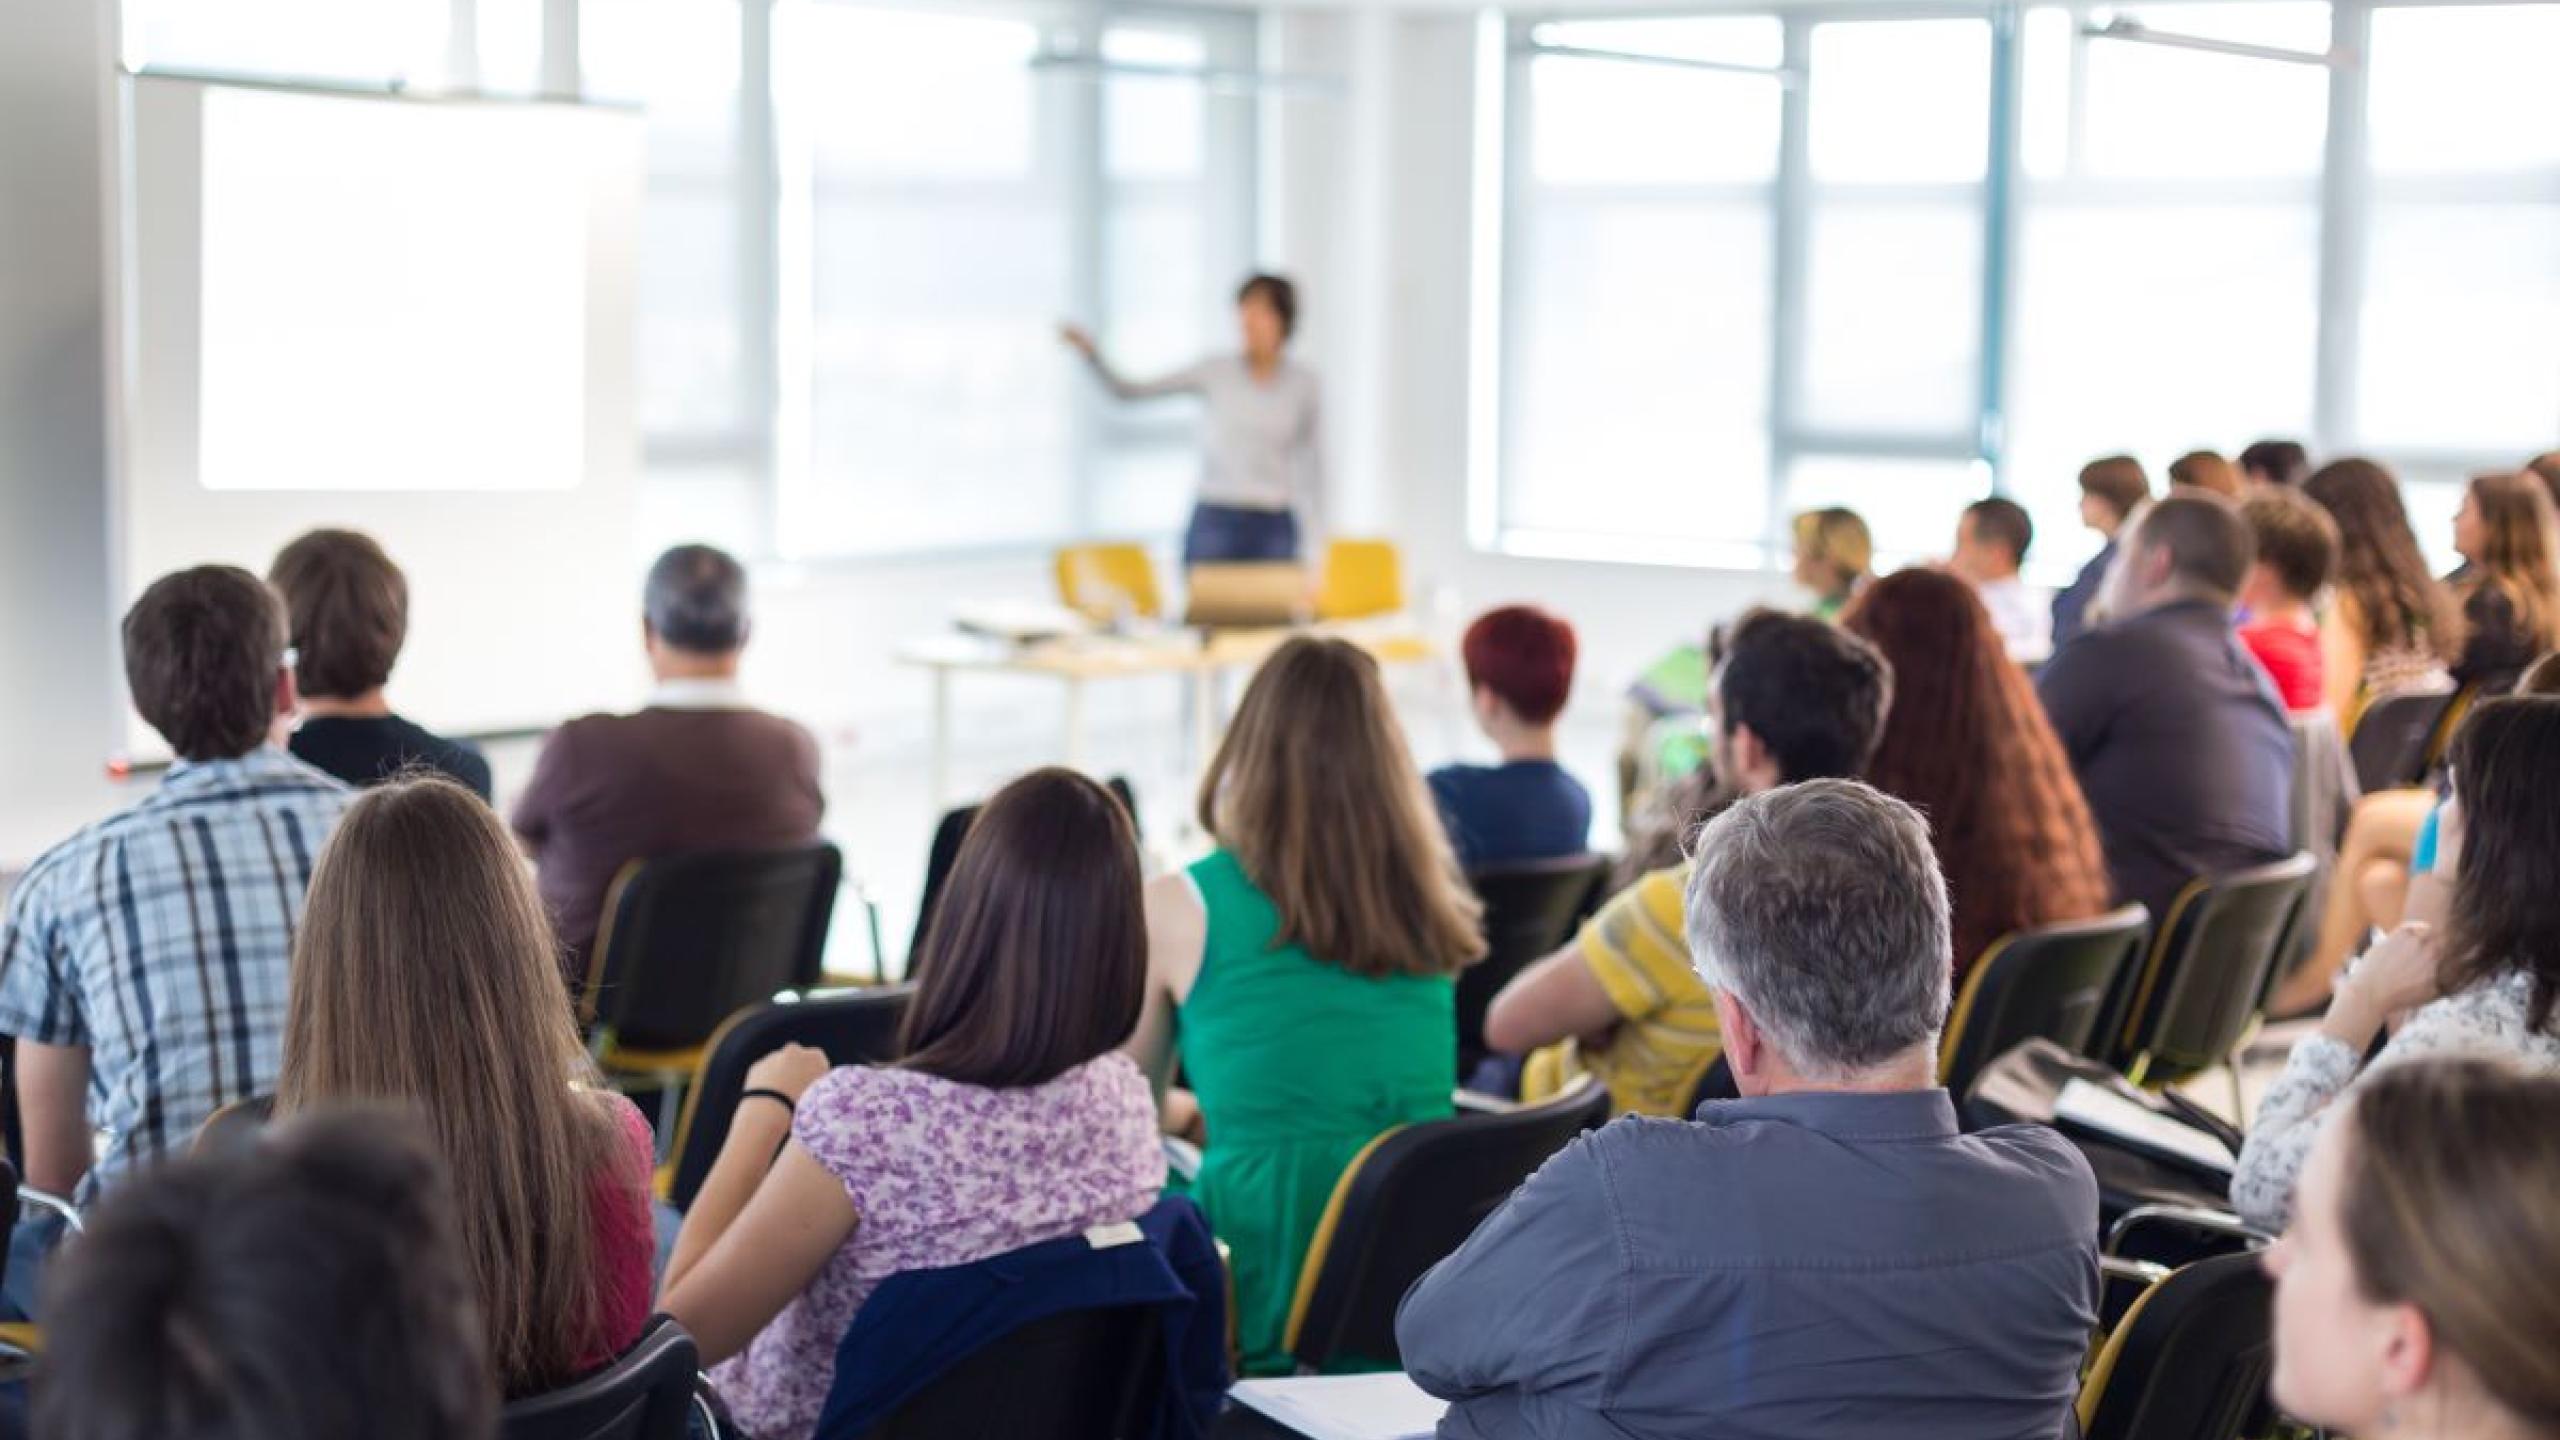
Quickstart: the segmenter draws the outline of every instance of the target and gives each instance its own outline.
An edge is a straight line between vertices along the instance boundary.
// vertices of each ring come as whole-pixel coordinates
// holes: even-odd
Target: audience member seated
[[[737,681],[738,667],[749,633],[745,572],[733,558],[709,546],[671,548],[652,566],[646,585],[644,637],[656,687],[646,707],[628,716],[593,715],[569,721],[551,736],[512,815],[514,829],[538,864],[540,893],[551,913],[573,991],[582,984],[607,890],[626,863],[672,853],[734,849],[775,849],[812,843],[823,811],[818,748],[800,725],[751,707]]]
[[[1695,1084],[1721,1050],[1715,1005],[1693,966],[1680,919],[1689,863],[1675,858],[1608,902],[1571,943],[1521,972],[1490,1003],[1484,1041],[1494,1051],[1531,1056],[1523,1078],[1523,1098],[1541,1098],[1585,1070],[1608,1086],[1616,1112],[1680,1115]],[[1891,694],[1891,671],[1871,644],[1820,620],[1755,610],[1737,622],[1728,636],[1712,705],[1719,734],[1713,764],[1726,790],[1739,797],[1810,779],[1858,776],[1874,754]],[[1683,853],[1705,843],[1692,822],[1680,836]]]
[[[2253,539],[2235,507],[2219,499],[2188,492],[2151,505],[2129,530],[2103,602],[2113,621],[2065,646],[2040,675],[2038,691],[2096,819],[2118,901],[2142,903],[2164,921],[2178,891],[2192,880],[2273,860],[2290,851],[2293,741],[2282,706],[2265,673],[2232,633],[2232,607],[2253,560]]]
[[[2131,456],[2117,455],[2092,461],[2079,472],[2080,512],[2084,524],[2104,538],[2104,546],[2083,568],[2069,587],[2055,597],[2052,609],[2052,643],[2059,647],[2098,621],[2091,613],[2116,554],[2119,535],[2134,513],[2151,500],[2150,482],[2140,463]]]
[[[2466,563],[2448,580],[2462,604],[2466,632],[2461,652],[2450,671],[2455,682],[2484,694],[2504,694],[2535,658],[2560,646],[2560,517],[2542,483],[2529,473],[2478,476],[2468,487],[2454,526],[2455,548]]]
[[[1430,773],[1429,784],[1459,861],[1469,869],[1576,855],[1588,850],[1592,806],[1586,789],[1556,762],[1556,721],[1570,692],[1576,657],[1576,634],[1564,620],[1532,607],[1499,608],[1478,618],[1467,630],[1462,647],[1476,722],[1502,755],[1499,766],[1452,764]]]
[[[2315,1148],[2304,1173],[2297,1221],[2263,1261],[2275,1279],[2273,1396],[2289,1417],[2336,1432],[2375,1437],[2419,1433],[2440,1440],[2546,1440],[2560,1433],[2560,1369],[2550,1340],[2560,1333],[2560,1204],[2560,1081],[2475,1059],[2434,1061],[2377,1077]]]
[[[1864,773],[1869,784],[1915,807],[1929,819],[1933,844],[1950,888],[1956,984],[1993,941],[2022,928],[2095,917],[2108,909],[2109,883],[2097,831],[2072,770],[2024,672],[2008,660],[1985,612],[1968,585],[1942,572],[1912,568],[1879,581],[1851,606],[1841,623],[1880,651],[1895,680],[1879,743]]]
[[[1033,772],[1000,790],[969,829],[943,896],[895,1065],[830,1068],[817,1050],[789,1045],[755,1064],[724,1144],[678,1235],[660,1302],[695,1337],[716,1386],[745,1432],[762,1440],[809,1436],[828,1393],[838,1343],[871,1290],[892,1274],[965,1264],[1146,1213],[1167,1176],[1147,1078],[1118,1048],[1139,1020],[1147,942],[1135,835],[1124,810],[1105,789],[1065,769]]]
[[[349,1102],[392,1102],[422,1113],[455,1187],[462,1240],[499,1382],[510,1397],[550,1391],[605,1365],[639,1338],[650,1311],[654,1244],[648,1198],[655,1151],[649,1126],[629,1101],[599,1088],[558,979],[549,925],[503,822],[474,796],[443,778],[395,779],[356,802],[322,852],[295,951],[276,1113],[287,1116]]]
[[[249,1147],[179,1158],[109,1197],[46,1282],[48,1324],[34,1390],[34,1433],[56,1440],[478,1440],[496,1433],[498,1402],[455,1221],[455,1203],[431,1151],[401,1116],[353,1112],[300,1121]]]
[[[2550,494],[2556,506],[2560,506],[2560,449],[2536,456],[2526,463],[2525,470],[2539,479]]]
[[[2442,924],[2405,923],[2349,967],[2317,1032],[2299,1042],[2254,1117],[2230,1188],[2233,1205],[2244,1218],[2273,1229],[2291,1212],[2296,1179],[2327,1114],[2374,1075],[2429,1056],[2467,1050],[2504,1052],[2545,1071],[2560,1070],[2560,885],[2560,829],[2552,825],[2551,795],[2560,794],[2560,697],[2526,697],[2487,702],[2473,711],[2452,746],[2452,783],[2458,801],[2441,818],[2436,867],[2453,875],[2453,894]],[[2405,1014],[2369,1066],[2364,1059],[2387,1025]]]
[[[283,752],[277,738],[296,707],[282,604],[258,577],[231,567],[203,567],[162,577],[123,617],[125,677],[136,708],[178,757],[156,792],[134,807],[78,834],[40,857],[15,884],[0,937],[0,1033],[16,1037],[15,1086],[25,1183],[87,1203],[129,1170],[183,1147],[216,1109],[274,1088],[292,942],[315,855],[353,793]],[[32,1219],[13,1233],[7,1272],[9,1306],[24,1314],[56,1224]],[[93,1134],[107,1137],[93,1164]]]
[[[1337,1180],[1352,1158],[1381,1131],[1450,1115],[1456,1039],[1453,974],[1483,953],[1479,916],[1413,764],[1373,659],[1341,640],[1302,638],[1286,643],[1254,677],[1199,789],[1199,823],[1220,847],[1206,859],[1148,885],[1146,1010],[1130,1049],[1161,1086],[1179,1057],[1205,1123],[1205,1155],[1192,1193],[1231,1250],[1243,1370],[1256,1375],[1288,1371],[1283,1332],[1303,1258]]]
[[[487,800],[493,795],[490,765],[477,747],[438,736],[393,712],[384,691],[405,640],[408,602],[406,577],[371,537],[348,530],[320,529],[301,536],[277,555],[267,577],[285,601],[301,699],[301,719],[288,744],[294,756],[354,786],[369,786],[414,765],[441,771]]]
[[[1947,896],[1923,819],[1909,807],[1853,781],[1818,781],[1743,799],[1708,826],[1686,900],[1687,935],[1716,1003],[1741,1099],[1707,1104],[1696,1121],[1624,1118],[1562,1150],[1406,1295],[1396,1326],[1403,1363],[1419,1386],[1453,1402],[1442,1437],[1680,1435],[1961,1437],[1965,1440],[2049,1440],[2062,1433],[2098,1308],[2097,1185],[2076,1148],[2049,1127],[2016,1125],[1966,1135],[1934,1075],[1951,986]]]
[[[2329,512],[2339,528],[2340,548],[2334,595],[2323,621],[2324,681],[2329,707],[2348,734],[2368,703],[2394,694],[2450,686],[2448,667],[2460,652],[2462,624],[2455,598],[2430,573],[2409,523],[2397,481],[2377,463],[2351,458],[2324,466],[2304,483],[2304,493]]]
[[[2013,661],[2026,665],[2039,665],[2052,653],[2052,599],[2025,584],[2019,569],[2033,541],[2032,521],[2024,508],[2012,501],[1997,497],[1970,504],[1962,515],[1948,569],[1974,587]]]
[[[2243,498],[2244,484],[2241,474],[2231,461],[2213,450],[2198,450],[2182,455],[2167,468],[2171,487],[2183,487],[2205,491],[2235,502]]]
[[[1812,596],[1811,614],[1832,621],[1872,578],[1873,544],[1868,526],[1856,511],[1843,507],[1831,507],[1798,513],[1792,520],[1793,546],[1792,579]]]
[[[2269,487],[2298,488],[2310,472],[2308,453],[2304,446],[2295,440],[2267,439],[2254,442],[2243,448],[2236,462],[2244,482],[2253,489]]]
[[[2322,710],[2327,703],[2323,677],[2323,647],[2315,602],[2328,585],[2338,557],[2339,531],[2327,511],[2288,486],[2259,486],[2244,499],[2241,510],[2255,541],[2255,559],[2239,597],[2243,617],[2237,633],[2243,644],[2267,672],[2289,712],[2300,714]]]

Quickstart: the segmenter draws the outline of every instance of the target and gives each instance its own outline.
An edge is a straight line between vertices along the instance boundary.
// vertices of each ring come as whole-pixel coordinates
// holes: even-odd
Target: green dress
[[[1203,1111],[1209,1141],[1192,1194],[1231,1251],[1243,1365],[1247,1374],[1287,1373],[1294,1366],[1281,1349],[1302,1260],[1342,1170],[1366,1144],[1385,1129],[1451,1116],[1455,1049],[1454,986],[1449,978],[1402,975],[1368,979],[1317,960],[1295,945],[1275,948],[1278,914],[1231,854],[1222,849],[1190,868],[1208,919],[1201,970],[1177,1014],[1176,1033],[1185,1070]]]

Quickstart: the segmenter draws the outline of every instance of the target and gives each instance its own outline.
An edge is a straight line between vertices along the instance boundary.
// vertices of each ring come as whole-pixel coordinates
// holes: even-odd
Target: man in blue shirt
[[[1461,647],[1478,725],[1496,746],[1503,762],[1496,766],[1453,764],[1433,771],[1427,779],[1460,862],[1470,871],[1585,854],[1592,813],[1588,792],[1556,762],[1556,721],[1569,696],[1576,656],[1576,637],[1568,622],[1534,607],[1510,606],[1487,612],[1468,628]]]
[[[313,862],[353,791],[285,754],[277,739],[296,708],[283,605],[256,575],[211,565],[166,576],[148,589],[124,619],[125,672],[135,705],[178,757],[157,791],[133,808],[79,833],[40,857],[14,888],[0,933],[0,1033],[14,1036],[26,1183],[86,1203],[131,1169],[185,1148],[215,1109],[272,1091],[279,1068],[290,952]],[[47,1231],[30,1224],[13,1237],[7,1292],[23,1314]],[[92,1156],[92,1131],[106,1132],[105,1151]]]
[[[1440,1434],[1462,1440],[1720,1436],[1722,1440],[2049,1440],[2062,1433],[2099,1300],[2097,1186],[2075,1147],[2049,1128],[2021,1126],[1963,1135],[1934,1071],[1951,976],[1947,896],[1923,819],[1908,806],[1854,781],[1822,779],[1742,799],[1707,826],[1685,900],[1686,930],[1701,976],[1711,986],[1741,1100],[1709,1102],[1694,1121],[1629,1116],[1566,1147],[1404,1298],[1396,1330],[1405,1365],[1421,1388],[1453,1402]]]

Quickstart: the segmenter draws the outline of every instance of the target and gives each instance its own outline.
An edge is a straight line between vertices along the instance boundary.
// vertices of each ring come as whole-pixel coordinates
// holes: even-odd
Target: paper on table
[[[1247,1380],[1232,1387],[1231,1397],[1311,1440],[1424,1440],[1433,1435],[1448,1406],[1423,1392],[1401,1372],[1374,1374]]]
[[[2054,1101],[2055,1122],[2075,1126],[2184,1161],[2226,1176],[2234,1171],[2237,1158],[2221,1140],[2201,1130],[2156,1113],[2106,1089],[2078,1078],[2067,1082]]]

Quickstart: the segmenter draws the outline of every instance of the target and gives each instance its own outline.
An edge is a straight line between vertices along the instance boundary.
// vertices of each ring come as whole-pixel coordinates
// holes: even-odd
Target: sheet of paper
[[[2183,1159],[2228,1176],[2236,1166],[2236,1156],[2215,1136],[2152,1111],[2098,1085],[2076,1078],[2067,1082],[2055,1100],[2056,1123],[2073,1125]]]
[[[1424,1393],[1400,1372],[1376,1374],[1247,1380],[1232,1387],[1231,1397],[1311,1440],[1429,1440],[1446,1410],[1446,1403]]]

